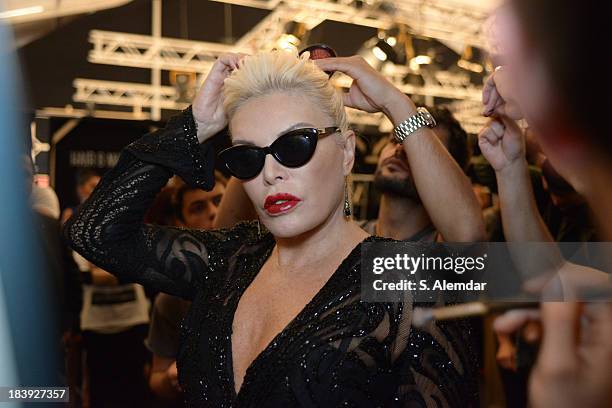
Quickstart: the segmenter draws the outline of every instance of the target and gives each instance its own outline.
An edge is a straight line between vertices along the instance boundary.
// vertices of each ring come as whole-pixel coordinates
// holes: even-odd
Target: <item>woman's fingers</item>
[[[232,70],[238,69],[242,61],[248,54],[240,53],[227,53],[218,57],[213,66],[210,73],[228,73]]]
[[[337,71],[342,72],[354,79],[357,79],[370,69],[374,70],[363,58],[356,56],[351,57],[340,57],[326,58],[314,60],[315,64],[324,71]]]

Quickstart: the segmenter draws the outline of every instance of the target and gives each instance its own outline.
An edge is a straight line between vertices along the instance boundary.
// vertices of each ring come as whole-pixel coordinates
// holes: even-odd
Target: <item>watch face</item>
[[[436,126],[437,124],[434,117],[432,116],[426,108],[420,108],[419,111],[423,116],[428,126],[428,127],[432,128]]]

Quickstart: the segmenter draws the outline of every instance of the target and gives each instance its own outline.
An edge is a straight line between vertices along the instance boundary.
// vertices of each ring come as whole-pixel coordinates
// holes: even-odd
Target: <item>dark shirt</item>
[[[122,153],[116,167],[106,174],[76,217],[67,222],[66,235],[72,247],[93,263],[118,276],[193,301],[182,326],[177,366],[187,405],[193,407],[257,406],[261,407],[328,406],[436,406],[469,407],[478,405],[477,372],[470,337],[472,333],[464,321],[455,321],[428,325],[424,330],[411,327],[412,303],[367,303],[361,301],[361,244],[356,246],[317,294],[256,358],[248,368],[239,394],[235,392],[231,346],[232,322],[240,299],[275,247],[274,237],[257,222],[242,223],[231,229],[207,231],[145,225],[141,222],[150,203],[172,175],[177,174],[190,184],[211,189],[213,181],[211,144],[198,145],[193,117],[189,109],[170,121],[166,128],[145,136],[128,146]],[[364,242],[390,241],[384,238],[369,237]]]

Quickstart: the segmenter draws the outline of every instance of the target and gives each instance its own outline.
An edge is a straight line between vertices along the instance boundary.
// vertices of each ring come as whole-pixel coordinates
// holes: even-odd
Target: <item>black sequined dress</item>
[[[165,128],[144,136],[124,149],[117,166],[105,175],[90,198],[67,224],[65,235],[70,245],[87,259],[127,282],[134,282],[194,301],[181,327],[181,344],[177,360],[180,381],[188,406],[193,407],[318,407],[354,406],[359,407],[469,407],[478,405],[476,371],[468,326],[458,322],[431,326],[426,330],[417,330],[410,326],[412,304],[365,303],[360,301],[360,244],[355,248],[317,294],[282,332],[278,334],[248,368],[240,392],[235,392],[231,352],[232,321],[240,298],[270,254],[275,244],[273,237],[256,223],[241,223],[231,230],[202,231],[144,225],[143,215],[156,195],[174,173],[189,183],[209,189],[213,186],[212,148],[208,143],[198,145],[192,113],[189,109],[172,119]],[[365,241],[376,241],[384,238],[370,237]]]

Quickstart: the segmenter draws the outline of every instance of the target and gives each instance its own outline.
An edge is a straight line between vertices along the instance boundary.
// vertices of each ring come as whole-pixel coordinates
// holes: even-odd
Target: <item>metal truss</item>
[[[157,88],[150,85],[85,79],[78,78],[72,83],[76,89],[73,99],[78,102],[105,105],[128,106],[133,108],[135,115],[142,115],[142,108],[152,108]],[[482,121],[476,122],[470,118],[480,115],[481,106],[479,102],[480,92],[476,90],[464,91],[455,90],[457,96],[469,97],[472,101],[463,103],[451,104],[451,108],[455,111],[461,123],[469,125],[473,122],[480,125]],[[349,122],[354,124],[374,126],[380,127],[382,131],[388,131],[389,123],[381,113],[371,114],[353,109],[348,109]],[[186,103],[177,102],[178,94],[174,87],[163,86],[159,88],[160,108],[171,110],[180,110],[186,107]],[[422,87],[416,87],[405,85],[398,85],[403,92],[419,95],[448,97],[453,91],[442,86]],[[341,77],[336,81],[341,85],[349,86],[351,82],[345,82]]]
[[[481,97],[482,88],[471,85],[463,85],[437,82],[427,83],[422,86],[418,86],[397,81],[392,81],[396,87],[406,94],[439,97],[453,99],[480,101]],[[351,85],[352,79],[346,76],[341,76],[336,80],[336,84],[342,87],[347,88]]]
[[[233,45],[166,38],[155,35],[149,36],[96,30],[90,31],[89,41],[94,45],[88,56],[89,62],[151,69],[154,73],[164,69],[199,73],[198,84],[202,81],[217,57],[223,53],[240,51],[251,53],[276,47],[289,21],[304,23],[309,30],[326,20],[332,20],[372,27],[386,29],[398,23],[407,24],[417,34],[480,46],[484,45],[484,40],[481,32],[486,15],[482,12],[449,5],[448,0],[269,0],[212,0],[220,2],[270,10],[269,14]],[[88,104],[131,106],[135,117],[143,117],[143,108],[150,110],[151,116],[159,120],[159,109],[182,109],[186,104],[176,102],[178,95],[175,88],[161,86],[154,81],[151,85],[77,79],[74,83],[76,90],[73,100]],[[449,72],[419,72],[426,83],[422,86],[405,83],[406,74],[413,73],[408,67],[386,63],[381,71],[394,85],[407,94],[479,102],[482,88],[471,85],[466,75]],[[372,115],[350,110],[351,123],[378,126],[384,132],[389,126],[383,115]],[[471,131],[480,126],[479,113],[474,109],[458,108],[457,113],[462,123]],[[350,78],[341,75],[334,79],[337,85],[346,88],[352,83]]]
[[[292,16],[293,21],[312,22],[330,20],[365,26],[382,29],[387,29],[398,23],[408,25],[415,34],[484,48],[487,44],[483,31],[483,26],[488,14],[478,9],[471,9],[464,6],[458,6],[447,0],[364,0],[360,1],[350,0],[240,0],[211,0],[218,2],[271,10],[285,9]]]
[[[96,30],[91,30],[89,40],[94,45],[89,54],[89,62],[152,69],[178,70],[205,73],[220,54],[233,51],[252,53],[274,47],[284,32],[285,25],[291,21],[304,23],[308,29],[312,29],[326,19],[382,29],[387,29],[399,23],[408,25],[414,33],[461,44],[485,47],[486,43],[482,30],[486,17],[486,13],[449,5],[447,1],[439,0],[364,1],[363,7],[355,7],[353,0],[330,1],[326,0],[213,0],[220,2],[267,9],[271,12],[233,45],[166,38]]]
[[[176,102],[178,95],[175,87],[162,86],[158,88],[151,85],[119,82],[94,80],[86,79],[77,79],[72,83],[76,90],[73,100],[78,102],[120,106],[128,106],[134,108],[134,112],[138,114],[142,108],[150,108],[154,106],[154,98],[159,97],[159,107],[163,109],[177,110],[182,109],[187,105]]]
[[[93,44],[93,48],[90,52],[88,58],[90,62],[95,63],[151,69],[158,66],[162,69],[192,72],[207,72],[218,56],[234,50],[234,46],[222,44],[166,38],[157,38],[150,36],[95,30],[91,30],[88,40]]]
[[[460,100],[451,103],[447,105],[449,110],[453,113],[454,117],[459,121],[467,133],[478,134],[488,121],[488,119],[482,115],[482,111],[483,107],[481,101],[467,100],[464,101]]]

